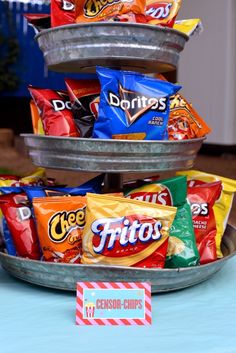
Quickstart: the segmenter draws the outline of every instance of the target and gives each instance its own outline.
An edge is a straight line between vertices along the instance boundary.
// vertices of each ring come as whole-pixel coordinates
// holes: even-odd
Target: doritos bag
[[[178,172],[177,175],[186,175],[188,179],[190,187],[194,186],[198,186],[202,184],[215,182],[220,181],[222,182],[222,191],[220,196],[216,202],[213,208],[216,221],[216,228],[217,230],[216,239],[217,257],[220,258],[223,256],[221,250],[221,243],[223,235],[227,225],[229,216],[233,201],[234,195],[236,191],[236,180],[234,180],[216,175],[208,173],[201,172],[201,171],[192,170],[190,171],[186,171]]]
[[[143,267],[163,268],[164,266],[168,244],[169,230],[176,213],[176,208],[153,204],[141,201],[133,200],[129,200],[124,198],[104,195],[87,194],[86,222],[83,238],[83,248],[82,263],[89,264],[94,264],[113,265]]]
[[[164,140],[168,138],[167,128],[169,115],[169,97],[178,91],[182,87],[134,72],[119,71],[101,67],[97,67],[97,71],[101,86],[101,92],[98,118],[94,126],[93,137],[97,138],[108,139],[153,140]]]
[[[28,206],[28,202],[27,197],[24,193],[16,194],[10,193],[12,194],[0,195],[0,207],[5,218],[10,232],[11,233],[16,250],[18,256],[35,260],[39,260],[41,255],[40,249],[38,243],[38,239],[33,218],[32,217],[30,209]]]
[[[216,242],[217,228],[215,215],[213,209],[216,202],[219,198],[222,190],[222,184],[220,180],[218,182],[202,184],[197,186],[188,187],[188,200],[191,206],[192,216],[197,245],[199,251],[200,257],[200,264],[205,264],[217,260],[217,253]]]
[[[168,268],[173,268],[194,266],[198,264],[199,260],[199,256],[197,248],[193,226],[190,206],[187,201],[187,181],[186,177],[174,177],[149,183],[134,189],[126,189],[125,196],[132,199],[141,200],[158,204],[177,207],[177,213],[171,228],[170,233],[166,262],[165,267]]]
[[[55,27],[75,23],[75,11],[74,0],[51,0],[51,27]]]
[[[75,0],[75,14],[77,23],[106,21],[115,20],[125,21],[124,15],[140,15],[144,17],[145,13],[145,5],[146,5],[144,0]]]
[[[45,261],[55,262],[76,263],[80,263],[82,248],[82,236],[85,223],[85,218],[86,196],[75,196],[65,197],[53,196],[55,197],[41,198],[37,198],[33,199],[33,204],[40,245],[43,252],[43,257]]]
[[[71,106],[76,125],[79,131],[81,137],[91,137],[94,125],[95,120],[98,115],[98,109],[100,98],[100,85],[98,80],[81,80],[65,79],[66,84],[71,103]]]
[[[32,97],[40,113],[44,129],[45,135],[56,136],[78,137],[79,133],[76,127],[71,108],[69,97],[67,93],[63,91],[57,91],[49,89],[44,89],[36,88],[29,86],[29,90]]]
[[[148,23],[148,24],[155,25],[160,25],[170,27],[172,28],[174,24],[182,3],[182,0],[147,0],[146,3],[146,19]]]

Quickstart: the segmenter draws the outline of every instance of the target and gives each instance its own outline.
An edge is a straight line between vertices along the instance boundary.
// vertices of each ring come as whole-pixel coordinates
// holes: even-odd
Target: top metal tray
[[[35,37],[44,55],[45,61],[49,69],[60,72],[95,72],[96,65],[106,66],[149,73],[165,72],[170,71],[176,68],[179,60],[180,53],[184,48],[188,36],[176,30],[143,24],[100,22],[101,23],[77,24],[67,25],[45,30],[41,32]]]
[[[81,138],[60,137],[46,136],[30,134],[23,134],[24,140],[34,164],[40,166],[50,168],[79,171],[92,172],[122,173],[127,172],[152,172],[171,171],[192,168],[197,154],[205,138],[179,141],[145,141],[123,140],[113,140]]]

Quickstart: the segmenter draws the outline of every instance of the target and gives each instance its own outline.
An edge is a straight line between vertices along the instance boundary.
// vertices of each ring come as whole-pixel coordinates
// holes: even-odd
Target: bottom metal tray
[[[236,254],[236,228],[228,225],[223,238],[222,246],[222,250],[224,254],[224,258],[212,263],[206,265],[188,268],[172,269],[145,269],[114,266],[107,267],[99,265],[76,265],[51,263],[29,260],[0,253],[0,261],[4,269],[13,276],[28,282],[43,286],[57,289],[74,291],[76,287],[76,282],[81,281],[133,281],[150,282],[152,285],[152,293],[167,292],[181,289],[195,285],[208,279],[222,268],[227,261]]]

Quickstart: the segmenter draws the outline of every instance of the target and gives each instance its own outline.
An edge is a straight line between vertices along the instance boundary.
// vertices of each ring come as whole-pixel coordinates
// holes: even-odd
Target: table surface
[[[11,277],[0,267],[0,352],[5,353],[23,352],[28,353],[40,353],[44,352],[67,353],[79,352],[84,353],[114,353],[121,352],[138,353],[142,352],[153,353],[181,353],[185,352],[196,353],[236,353],[236,257],[227,262],[221,271],[216,274],[209,280],[199,285],[176,292],[161,295],[157,294],[152,296],[152,302],[153,322],[152,326],[141,327],[79,326],[75,326],[75,293],[58,291],[29,284]]]

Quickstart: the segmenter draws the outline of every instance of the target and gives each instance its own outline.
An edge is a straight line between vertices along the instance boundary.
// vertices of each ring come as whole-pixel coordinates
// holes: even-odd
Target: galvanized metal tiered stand
[[[35,37],[44,55],[45,61],[49,69],[64,72],[95,72],[96,65],[106,66],[149,73],[158,73],[172,70],[177,67],[180,54],[184,47],[188,37],[180,32],[170,29],[147,25],[127,23],[94,23],[90,24],[78,24],[59,27],[43,31]],[[183,141],[141,141],[107,140],[29,135],[23,135],[31,157],[36,165],[44,167],[89,172],[107,172],[107,188],[112,189],[119,189],[122,185],[122,173],[137,172],[160,172],[191,168],[204,139],[198,139]],[[236,231],[233,227],[228,226],[224,235],[222,247],[224,258],[213,263],[202,266],[176,269],[145,269],[116,266],[57,264],[38,261],[33,261],[0,253],[0,260],[3,266],[10,274],[23,280],[43,286],[65,290],[75,290],[77,281],[148,281],[152,283],[152,293],[172,291],[194,285],[208,279],[222,267],[236,252]]]

